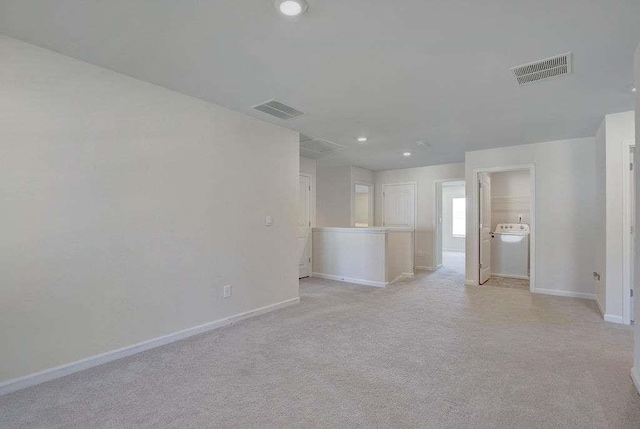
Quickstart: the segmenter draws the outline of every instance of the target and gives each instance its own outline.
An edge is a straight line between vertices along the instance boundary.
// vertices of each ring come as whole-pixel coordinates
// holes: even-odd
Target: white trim
[[[530,175],[530,236],[529,240],[530,246],[530,292],[536,293],[536,237],[537,233],[536,224],[536,179],[535,164],[525,164],[523,165],[515,165],[496,167],[479,168],[473,169],[471,183],[472,192],[471,199],[473,203],[471,212],[473,220],[474,229],[472,232],[475,261],[473,259],[472,280],[477,285],[479,281],[479,260],[480,256],[479,247],[480,243],[479,228],[479,190],[478,173],[491,173],[509,171],[529,171]],[[549,293],[553,295],[564,296],[572,296],[570,295],[560,295],[553,293]],[[591,296],[593,294],[581,294],[583,298],[587,295]]]
[[[432,271],[432,272],[434,271],[433,267],[425,266],[416,266],[416,270],[421,270]]]
[[[403,278],[414,278],[414,273],[402,273],[392,281],[388,283],[390,285],[395,283]]]
[[[530,277],[528,276],[522,276],[505,274],[495,273],[491,273],[491,276],[494,277],[507,278],[523,280],[530,280]]]
[[[447,252],[454,253],[465,253],[465,250],[455,249],[449,249],[443,248],[442,250]],[[461,238],[465,238],[462,236],[458,237]]]
[[[633,266],[632,255],[632,250],[631,227],[635,222],[631,218],[632,209],[630,196],[631,192],[631,176],[629,168],[631,161],[630,151],[631,147],[635,147],[635,141],[622,141],[622,159],[623,163],[622,174],[622,202],[623,206],[622,215],[623,235],[622,239],[623,247],[622,261],[623,265],[622,280],[622,312],[621,323],[630,325],[632,317],[631,312],[631,270]]]
[[[596,294],[596,299],[595,299],[598,309],[600,313],[604,320],[605,311],[597,295]]]
[[[352,278],[321,273],[314,272],[311,277],[313,277],[331,280],[362,285],[369,286],[385,288],[389,283],[387,282],[380,282],[361,279]]]
[[[634,367],[631,370],[631,378],[639,394],[640,394],[640,371],[638,368]]]
[[[0,396],[62,377],[126,357],[196,335],[236,323],[242,320],[284,308],[299,302],[301,298],[297,297],[218,320],[182,330],[125,347],[103,353],[66,364],[27,375],[0,383]]]
[[[578,298],[583,299],[596,300],[596,296],[595,294],[579,292],[561,290],[547,289],[543,289],[537,288],[531,291],[532,293],[549,295],[565,297]]]
[[[476,282],[473,280],[465,280],[465,285],[470,286],[478,286],[477,282]]]
[[[603,318],[607,322],[619,324],[625,324],[622,316],[617,316],[606,314],[605,314]]]
[[[459,182],[465,186],[465,198],[468,197],[467,192],[466,179],[455,178],[453,179],[441,179],[435,180],[435,202],[434,206],[435,212],[433,227],[435,232],[435,238],[433,241],[433,259],[432,263],[439,268],[443,266],[442,259],[442,252],[447,249],[443,249],[442,218],[442,188],[445,183],[452,182]],[[467,239],[465,234],[465,236],[458,237]],[[465,246],[465,250],[460,251],[465,253],[466,247],[466,243]]]
[[[355,228],[327,227],[314,227],[312,232],[324,232],[347,233],[357,233],[380,234],[387,234],[390,230],[390,228],[384,228],[378,227],[370,228]]]

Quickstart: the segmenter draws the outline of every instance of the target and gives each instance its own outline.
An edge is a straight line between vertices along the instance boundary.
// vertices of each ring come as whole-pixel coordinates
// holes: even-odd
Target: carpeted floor
[[[2,397],[0,401],[0,427],[154,427],[257,427],[261,428],[292,427],[575,428],[640,428],[640,400],[629,377],[632,360],[632,329],[603,322],[593,301],[537,295],[517,289],[464,286],[460,272],[446,267],[434,273],[421,273],[415,279],[380,289],[315,279],[301,281],[301,304]]]

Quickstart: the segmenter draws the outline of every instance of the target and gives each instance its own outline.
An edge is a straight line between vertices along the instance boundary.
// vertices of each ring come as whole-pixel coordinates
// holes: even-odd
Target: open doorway
[[[476,229],[475,239],[477,284],[528,290],[534,292],[534,245],[535,181],[533,165],[524,167],[506,167],[478,170],[474,171],[476,187],[475,194],[474,214]]]
[[[436,258],[436,264],[438,268],[444,267],[464,274],[465,270],[466,213],[466,182],[462,179],[436,181],[436,232],[434,253]]]
[[[354,184],[353,207],[352,211],[353,215],[352,225],[356,227],[370,227],[374,225],[374,185],[369,183],[361,182],[357,182]]]

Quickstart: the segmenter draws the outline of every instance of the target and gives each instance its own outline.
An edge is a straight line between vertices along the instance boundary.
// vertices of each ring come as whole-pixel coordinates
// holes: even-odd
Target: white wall
[[[417,205],[417,220],[415,236],[416,246],[415,267],[423,269],[433,269],[437,266],[434,256],[434,249],[436,180],[464,178],[464,163],[457,163],[415,168],[380,171],[374,173],[375,181],[375,205],[376,225],[382,225],[382,186],[386,184],[416,182],[418,198]]]
[[[632,370],[632,375],[637,389],[640,394],[640,301],[638,297],[640,289],[640,240],[635,239],[635,257],[634,266],[635,272],[634,276],[635,304],[634,344],[634,367]],[[636,92],[635,99],[635,120],[636,142],[640,142],[640,92]],[[635,184],[636,194],[636,225],[640,225],[640,174],[636,168]],[[634,61],[634,77],[635,87],[640,89],[640,44],[635,52]]]
[[[315,159],[304,157],[300,157],[300,173],[307,174],[311,176],[311,220],[312,226],[316,226],[316,213],[317,205],[316,201],[317,189],[317,162]]]
[[[351,226],[352,209],[351,170],[351,166],[345,167],[319,167],[317,170],[317,225],[321,227],[347,227]]]
[[[522,223],[530,224],[530,174],[528,170],[516,170],[512,171],[496,172],[491,174],[491,207],[492,215],[491,219],[492,227],[494,231],[498,223],[518,223],[520,215],[522,215]]]
[[[0,35],[0,160],[0,190],[4,228],[0,248],[0,382],[276,303],[298,298],[295,221],[299,165],[298,134],[232,111],[11,39]],[[231,284],[233,297],[222,300],[222,286]],[[273,215],[273,227],[264,227],[265,215]]]
[[[453,198],[465,198],[465,183],[451,185],[445,182],[442,187],[442,247],[444,251],[457,251],[464,252],[465,248],[465,237],[453,237],[453,224],[452,220],[453,210]]]
[[[338,167],[321,167],[319,166],[317,170],[317,225],[321,227],[350,227],[355,225],[355,185],[357,182],[374,184],[374,173],[365,169],[350,166]]]
[[[535,222],[535,276],[538,290],[567,295],[594,298],[595,290],[592,280],[594,261],[594,248],[598,245],[593,234],[595,202],[595,138],[582,138],[471,152],[466,153],[467,192],[471,195],[476,189],[473,169],[535,164],[536,205]],[[466,251],[467,261],[467,281],[474,284],[478,282],[477,257],[477,232],[474,221],[476,210],[474,199],[469,198]]]

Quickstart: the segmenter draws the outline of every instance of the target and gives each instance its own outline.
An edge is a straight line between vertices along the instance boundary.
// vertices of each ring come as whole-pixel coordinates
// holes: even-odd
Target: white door
[[[311,222],[310,203],[311,185],[309,176],[300,175],[299,180],[298,222],[297,228],[298,234],[299,274],[299,278],[307,277],[311,276]]]
[[[630,159],[631,163],[630,174],[630,202],[631,212],[630,216],[631,224],[631,242],[630,249],[631,253],[630,258],[630,305],[630,321],[634,322],[635,318],[634,295],[634,283],[635,275],[634,277],[635,253],[636,229],[636,194],[635,177],[636,173],[635,158],[635,146],[630,146]]]
[[[416,188],[415,184],[392,184],[383,186],[383,226],[390,227],[415,227]]]
[[[479,223],[480,245],[479,251],[480,255],[479,280],[479,284],[484,284],[491,276],[491,241],[492,237],[491,230],[491,178],[489,173],[480,173],[478,178],[479,180]]]

